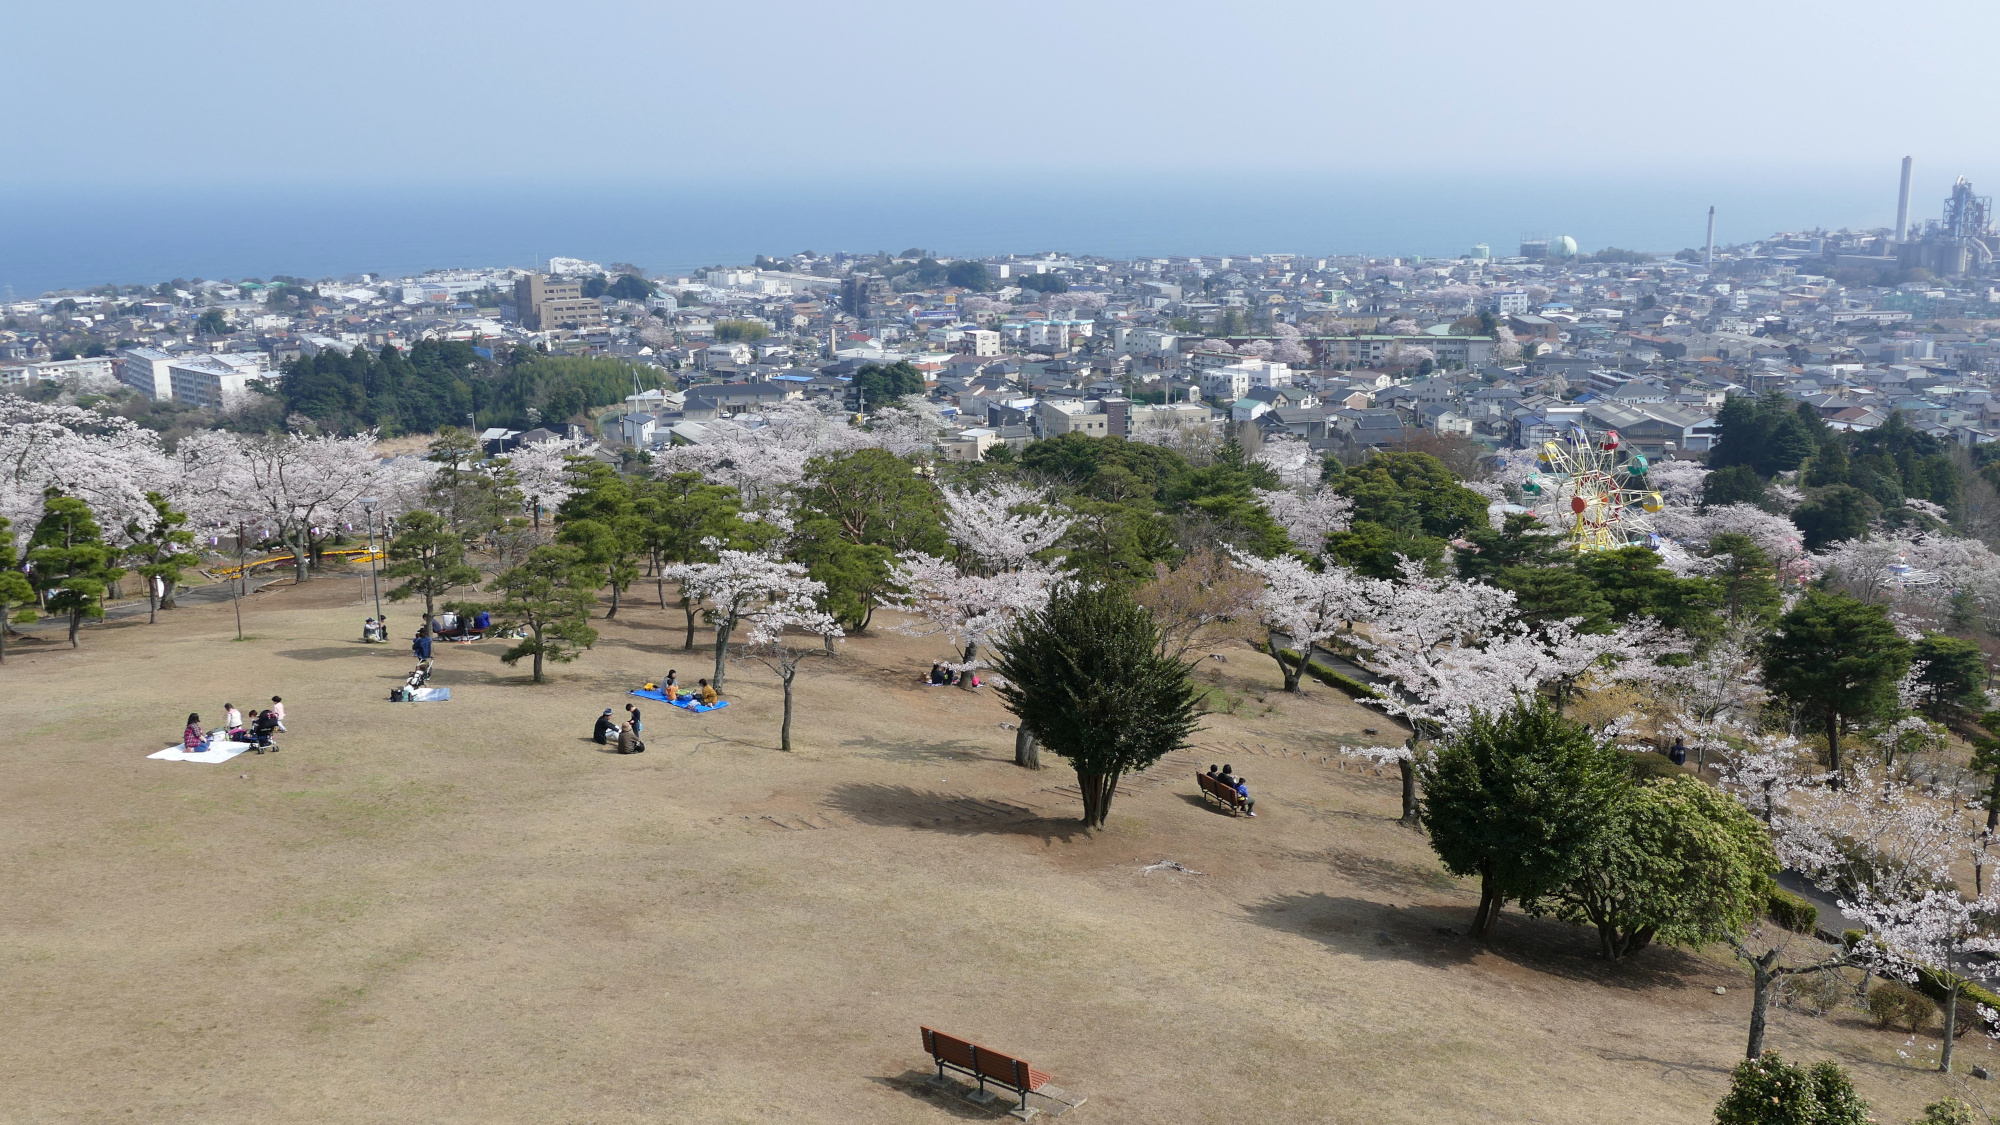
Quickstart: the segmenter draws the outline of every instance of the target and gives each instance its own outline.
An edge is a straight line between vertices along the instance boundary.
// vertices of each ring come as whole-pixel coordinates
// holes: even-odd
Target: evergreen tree
[[[1763,673],[1766,686],[1807,710],[1820,721],[1828,742],[1829,762],[1837,783],[1841,770],[1841,737],[1848,720],[1887,713],[1896,706],[1896,685],[1910,664],[1911,648],[1889,620],[1885,607],[1865,604],[1845,595],[1818,590],[1807,593],[1777,624],[1776,630],[1765,643]]]
[[[1068,759],[1076,772],[1084,804],[1084,825],[1093,828],[1104,825],[1121,776],[1148,768],[1166,754],[1183,746],[1199,722],[1195,704],[1199,694],[1186,663],[1162,654],[1158,627],[1150,614],[1121,591],[1104,586],[1061,590],[1044,609],[1027,617],[998,649],[999,695],[1048,751]]]
[[[174,593],[184,574],[183,569],[198,562],[199,554],[187,549],[195,543],[195,534],[186,528],[188,514],[173,509],[163,494],[149,490],[144,496],[154,513],[153,525],[143,529],[136,520],[128,523],[125,534],[132,544],[125,551],[126,559],[138,563],[138,573],[146,582],[149,601],[149,623],[156,622],[157,611],[162,608],[175,608]]]
[[[68,638],[73,648],[77,647],[80,624],[85,618],[102,619],[103,601],[110,584],[125,572],[114,564],[118,554],[104,543],[102,532],[87,504],[83,500],[52,493],[45,501],[44,514],[31,537],[28,555],[33,583],[49,612],[69,615]]]
[[[533,683],[544,681],[544,662],[568,663],[595,643],[599,634],[587,623],[603,574],[587,562],[582,552],[569,546],[547,545],[534,548],[522,563],[500,574],[485,590],[503,595],[498,605],[454,607],[465,613],[487,608],[497,629],[526,631],[518,643],[501,656],[502,662],[512,666],[524,657],[533,657]]]
[[[1819,495],[1800,505],[1791,514],[1792,521],[1800,529],[1807,549],[1818,550],[1832,543],[1864,537],[1880,506],[1874,499],[1852,486],[1836,485],[1823,490]]]
[[[1750,464],[1736,464],[1712,471],[1703,481],[1702,496],[1702,507],[1711,508],[1738,503],[1750,504],[1761,507],[1768,503],[1769,497],[1766,482]]]
[[[573,475],[578,490],[562,502],[557,512],[558,542],[580,549],[586,564],[602,574],[611,587],[611,606],[605,617],[616,617],[622,593],[638,576],[638,557],[644,546],[632,491],[615,469],[599,462],[577,461]]]
[[[435,613],[435,601],[453,588],[478,584],[480,571],[465,561],[466,551],[464,542],[447,523],[447,518],[434,512],[418,509],[407,514],[399,521],[401,530],[387,545],[388,565],[380,574],[385,579],[404,579],[403,584],[390,590],[388,596],[394,602],[421,595],[424,601],[425,621],[431,620]]]
[[[10,533],[11,520],[0,516],[0,663],[4,662],[5,640],[10,622],[26,623],[34,620],[35,590],[25,575],[18,570],[13,537]]]
[[[1423,793],[1418,816],[1445,868],[1455,875],[1481,877],[1481,901],[1472,926],[1474,937],[1489,937],[1506,900],[1535,901],[1578,875],[1586,847],[1604,830],[1629,781],[1621,750],[1600,741],[1581,724],[1564,718],[1550,702],[1523,700],[1502,715],[1477,714],[1433,755],[1415,764]]]
[[[810,577],[827,585],[824,606],[847,632],[865,631],[876,608],[894,591],[888,568],[902,551],[916,551],[943,556],[947,549],[944,506],[935,487],[915,474],[913,466],[883,449],[862,449],[843,455],[818,457],[809,462],[799,490],[795,558],[806,566]]]
[[[1731,622],[1754,621],[1767,626],[1775,619],[1782,606],[1783,597],[1777,585],[1775,569],[1767,554],[1748,536],[1738,533],[1722,533],[1711,538],[1706,554],[1718,564],[1710,579],[1720,596],[1720,609]]]
[[[634,498],[635,512],[641,523],[640,539],[655,568],[657,592],[663,609],[666,568],[679,564],[715,562],[715,546],[745,550],[759,545],[748,538],[746,524],[738,518],[738,492],[732,487],[706,484],[699,473],[677,472],[660,481],[639,482]],[[693,599],[683,592],[680,603],[686,617],[685,648],[693,648],[697,609]]]
[[[1936,718],[1944,719],[1952,710],[1979,704],[1987,674],[1982,650],[1976,642],[1929,632],[1914,645],[1911,663],[1917,669],[1916,684],[1924,710]]]

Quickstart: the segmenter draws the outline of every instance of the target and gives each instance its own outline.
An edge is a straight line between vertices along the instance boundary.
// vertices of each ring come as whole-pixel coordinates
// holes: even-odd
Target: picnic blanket
[[[149,759],[172,761],[185,761],[209,764],[219,764],[253,748],[252,743],[232,741],[224,737],[211,738],[205,750],[190,753],[179,745],[171,746],[159,752],[148,755]]]
[[[449,688],[433,688],[425,687],[413,689],[397,689],[405,692],[404,702],[448,701],[451,697]]]
[[[698,703],[698,697],[684,692],[676,699],[670,700],[660,691],[640,688],[631,690],[629,694],[660,702],[665,702],[679,709],[700,713],[721,709],[730,705],[728,700],[719,700],[716,704],[705,706]]]

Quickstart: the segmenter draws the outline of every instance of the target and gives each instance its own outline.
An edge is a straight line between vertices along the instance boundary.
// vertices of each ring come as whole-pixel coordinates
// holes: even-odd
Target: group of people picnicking
[[[678,685],[677,670],[671,669],[660,681],[644,685],[646,689],[658,691],[671,703],[677,703],[683,693]],[[700,678],[695,689],[689,689],[686,693],[702,706],[714,706],[719,700],[719,696],[707,678]]]
[[[646,744],[638,737],[643,731],[642,708],[629,702],[624,705],[626,717],[622,722],[615,718],[613,708],[606,708],[596,720],[591,738],[600,745],[616,745],[619,754],[644,753]],[[659,691],[669,703],[677,703],[683,693],[678,684],[677,670],[671,669],[659,682],[645,684],[646,689]],[[700,678],[695,688],[685,693],[703,706],[715,706],[720,697],[707,678]]]
[[[1244,808],[1249,816],[1255,817],[1254,802],[1250,797],[1245,778],[1234,773],[1233,764],[1225,764],[1219,768],[1212,763],[1207,772],[1208,776],[1233,791],[1244,800]]]
[[[228,741],[249,743],[257,753],[280,750],[273,740],[275,733],[285,733],[285,708],[281,697],[273,695],[269,708],[252,711],[248,718],[232,703],[226,703],[223,724],[214,730],[204,729],[199,713],[190,713],[183,736],[183,750],[189,754],[208,750],[211,739],[218,734],[224,735]]]
[[[971,687],[981,686],[981,682],[975,671],[955,671],[941,662],[935,662],[925,681],[926,686],[962,685],[962,678],[969,677]]]

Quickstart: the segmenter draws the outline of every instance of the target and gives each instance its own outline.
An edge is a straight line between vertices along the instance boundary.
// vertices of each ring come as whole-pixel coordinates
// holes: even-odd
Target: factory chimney
[[[1902,163],[1900,191],[1893,242],[1900,243],[1905,242],[1907,229],[1912,165],[1912,157],[1905,156]]]
[[[1707,235],[1704,254],[1704,269],[1712,269],[1713,259],[1713,250],[1715,215],[1715,209],[1712,204],[1708,212]]]

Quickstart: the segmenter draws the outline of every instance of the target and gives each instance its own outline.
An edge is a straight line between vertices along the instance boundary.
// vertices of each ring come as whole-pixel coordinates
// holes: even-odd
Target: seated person
[[[1233,788],[1237,795],[1243,799],[1246,812],[1249,816],[1256,816],[1254,809],[1254,800],[1250,799],[1245,778],[1236,777]]]
[[[951,678],[949,673],[940,662],[934,662],[928,677],[928,684],[934,686],[945,685],[950,683]]]
[[[713,706],[718,702],[719,696],[707,679],[699,679],[699,702],[704,706]]]
[[[1235,786],[1236,778],[1233,772],[1233,764],[1226,764],[1222,767],[1222,771],[1218,776],[1218,780],[1224,785],[1233,789]]]
[[[644,752],[644,744],[638,738],[634,722],[629,720],[619,726],[618,730],[617,751],[621,754]]]
[[[659,685],[659,690],[670,703],[678,698],[677,675],[677,670],[671,668]]]
[[[364,624],[363,638],[364,642],[372,642],[377,640],[377,632],[378,626],[374,617],[368,617]]]
[[[594,727],[592,737],[599,745],[608,744],[610,733],[616,730],[618,725],[612,718],[612,709],[606,708],[598,718]]]
[[[473,618],[473,631],[484,634],[491,626],[491,617],[489,612],[482,610]]]
[[[229,738],[234,741],[247,742],[252,741],[241,713],[232,703],[225,703],[225,729]]]
[[[190,713],[183,736],[183,748],[185,753],[197,753],[207,750],[208,734],[202,727],[198,713]]]
[[[265,749],[278,750],[271,739],[278,726],[277,718],[268,709],[258,713],[251,727],[251,737],[253,744],[260,752]]]

